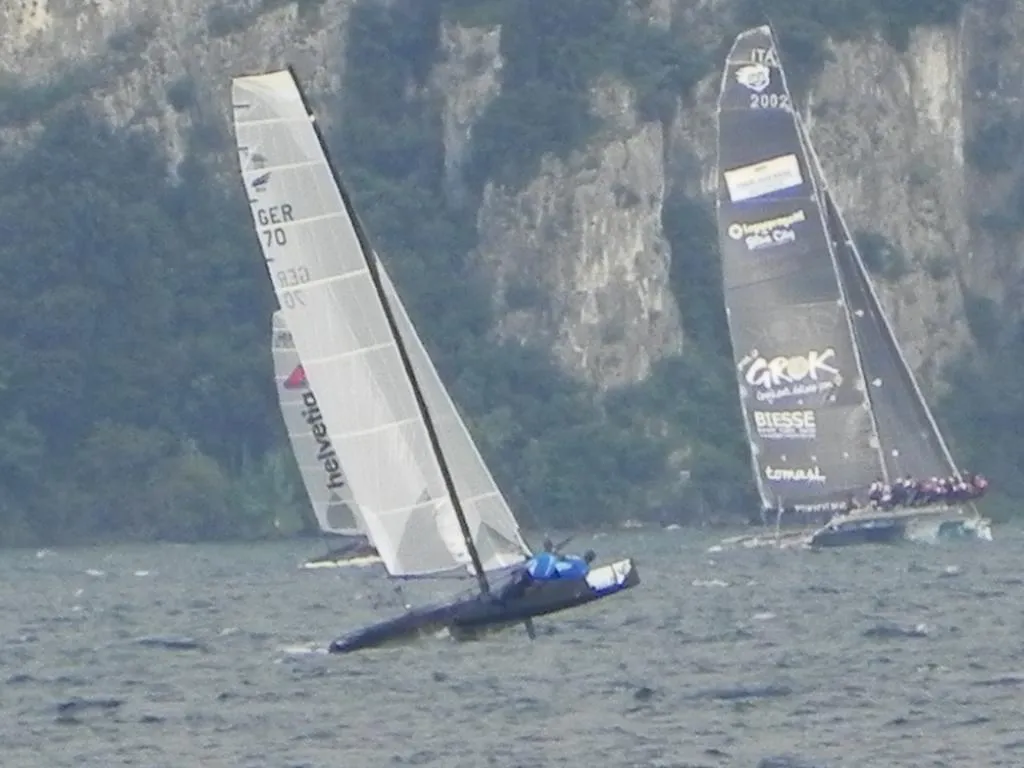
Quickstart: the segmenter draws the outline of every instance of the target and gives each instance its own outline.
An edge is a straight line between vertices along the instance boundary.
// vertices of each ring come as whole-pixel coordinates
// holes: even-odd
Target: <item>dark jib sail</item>
[[[894,479],[908,475],[914,478],[948,477],[959,473],[898,346],[870,284],[868,275],[830,194],[825,190],[823,195],[830,231],[834,239],[836,259],[841,272],[848,306],[881,444],[889,478]]]
[[[718,103],[718,157],[717,208],[726,307],[741,399],[759,491],[766,507],[822,514],[843,510],[853,494],[863,501],[865,488],[882,474],[882,461],[850,324],[813,177],[791,105],[791,99],[769,27],[763,26],[739,34],[728,56]]]

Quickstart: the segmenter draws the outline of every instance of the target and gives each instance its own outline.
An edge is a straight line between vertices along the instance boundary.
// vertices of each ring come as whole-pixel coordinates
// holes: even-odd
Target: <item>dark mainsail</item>
[[[807,512],[840,510],[854,493],[863,501],[863,490],[884,473],[880,450],[837,269],[819,204],[817,190],[769,26],[760,27],[739,34],[727,58],[718,105],[718,159],[717,206],[725,299],[739,387],[758,486],[765,505]]]

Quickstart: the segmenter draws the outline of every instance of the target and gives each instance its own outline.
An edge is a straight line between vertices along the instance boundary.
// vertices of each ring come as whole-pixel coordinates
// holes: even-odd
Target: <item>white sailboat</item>
[[[382,561],[363,531],[355,502],[333,445],[329,430],[320,412],[318,399],[309,384],[289,330],[281,314],[278,310],[272,317],[271,347],[277,396],[288,438],[297,462],[303,483],[319,528],[327,538],[329,549],[326,553],[303,562],[303,568],[317,568],[371,565]]]
[[[330,163],[292,72],[284,70],[232,80],[235,131],[243,179],[266,263],[285,319],[346,474],[365,529],[391,576],[424,576],[460,568],[476,577],[481,595],[380,623],[332,645],[334,651],[354,650],[439,627],[461,630],[503,626],[591,601],[635,585],[640,579],[630,559],[592,570],[586,578],[537,591],[511,604],[490,601],[488,573],[519,565],[531,554],[516,520],[477,449],[368,241]]]

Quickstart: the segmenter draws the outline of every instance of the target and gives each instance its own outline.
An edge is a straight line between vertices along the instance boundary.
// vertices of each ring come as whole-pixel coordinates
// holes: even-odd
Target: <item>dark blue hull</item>
[[[640,583],[639,573],[630,559],[594,570],[586,579],[570,579],[546,581],[533,585],[524,595],[503,600],[493,595],[476,595],[443,605],[410,610],[401,616],[369,626],[333,641],[329,647],[330,653],[344,653],[412,641],[419,637],[447,630],[457,639],[471,639],[487,632],[500,630],[527,620],[580,606],[634,587]]]
[[[809,542],[811,547],[821,548],[851,546],[865,544],[888,544],[903,540],[906,532],[906,520],[875,519],[867,521],[855,521],[845,522],[833,527],[827,526],[815,532]]]

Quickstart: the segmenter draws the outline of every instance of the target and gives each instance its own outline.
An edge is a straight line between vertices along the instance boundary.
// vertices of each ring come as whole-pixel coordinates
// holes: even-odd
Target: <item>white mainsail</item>
[[[284,70],[263,75],[234,78],[232,90],[235,130],[243,178],[257,232],[279,303],[330,434],[368,533],[391,575],[427,575],[470,564],[448,493],[395,338],[376,289],[356,229],[292,74]],[[483,462],[383,271],[379,273],[433,420],[471,532],[486,571],[520,563],[528,551],[512,513]]]
[[[356,510],[356,504],[344,475],[329,432],[321,414],[317,397],[308,382],[291,334],[281,313],[277,311],[273,315],[271,344],[275,381],[280,407],[288,436],[318,525],[323,532],[344,535],[357,535],[362,532]]]

